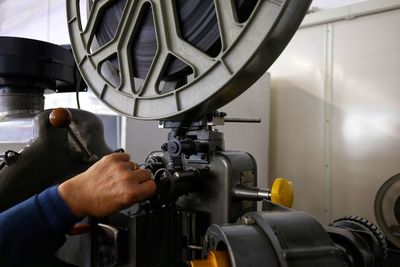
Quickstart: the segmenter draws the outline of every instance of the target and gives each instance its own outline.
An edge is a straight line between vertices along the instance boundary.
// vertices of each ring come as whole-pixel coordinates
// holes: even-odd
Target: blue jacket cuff
[[[70,209],[61,197],[58,191],[58,186],[54,186],[47,189],[38,195],[37,196],[37,200],[44,217],[45,217],[49,224],[52,230],[56,232],[66,232],[72,228],[75,224],[82,219],[74,216]]]

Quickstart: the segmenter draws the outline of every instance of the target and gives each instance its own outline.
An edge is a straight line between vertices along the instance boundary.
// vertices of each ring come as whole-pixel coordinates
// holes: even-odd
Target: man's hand
[[[101,159],[84,172],[72,178],[61,184],[58,188],[60,195],[70,208],[74,215],[81,217],[88,216],[103,217],[128,207],[133,204],[144,200],[153,196],[156,190],[156,184],[151,178],[149,170],[139,169],[137,165],[129,160],[129,155],[125,153],[115,153],[106,156]]]

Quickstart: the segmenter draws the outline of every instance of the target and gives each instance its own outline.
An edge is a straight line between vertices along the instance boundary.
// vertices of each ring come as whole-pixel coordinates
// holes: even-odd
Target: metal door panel
[[[361,18],[354,20],[335,23],[334,28],[334,80],[333,95],[334,103],[332,143],[333,152],[332,189],[332,218],[350,214],[356,214],[373,219],[373,203],[376,192],[382,183],[387,179],[400,171],[400,50],[400,36],[399,32],[400,18],[400,11],[395,11]]]
[[[270,70],[272,82],[271,103],[270,144],[270,177],[286,177],[293,182],[295,190],[295,199],[294,208],[309,212],[319,219],[323,219],[324,165],[324,155],[323,151],[324,141],[324,26],[299,30],[287,48]]]

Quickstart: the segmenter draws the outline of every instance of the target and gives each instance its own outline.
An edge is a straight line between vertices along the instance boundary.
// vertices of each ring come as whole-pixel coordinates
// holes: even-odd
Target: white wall
[[[396,10],[372,15],[304,28],[299,31],[282,55],[270,70],[272,78],[271,113],[271,125],[270,176],[285,176],[292,179],[295,186],[295,208],[310,212],[321,221],[326,223],[335,218],[351,214],[356,214],[374,220],[373,208],[375,195],[381,184],[393,175],[400,172],[400,104],[400,33],[398,27],[400,23],[400,10]],[[320,17],[324,17],[322,11]]]
[[[65,4],[67,0],[2,0],[0,3],[1,16],[0,14],[0,36],[9,36],[22,37],[52,42],[58,44],[69,44]]]

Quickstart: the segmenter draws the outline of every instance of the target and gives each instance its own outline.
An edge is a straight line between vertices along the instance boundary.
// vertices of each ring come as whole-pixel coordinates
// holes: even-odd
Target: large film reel
[[[203,1],[189,0],[130,0],[126,1],[98,0],[90,3],[91,9],[86,26],[82,26],[82,17],[80,13],[80,1],[67,1],[67,13],[71,43],[78,66],[87,84],[104,103],[117,112],[131,118],[151,120],[178,120],[186,116],[196,117],[215,110],[234,99],[251,86],[272,64],[286,46],[301,22],[306,13],[311,0],[260,0],[256,1],[226,0]],[[143,54],[137,52],[140,48],[140,44],[146,44],[146,34],[149,29],[153,29],[156,43],[148,42],[141,50],[146,48],[150,61],[143,58]],[[105,34],[104,26],[113,21],[115,33]],[[198,19],[185,22],[183,18],[189,13]],[[202,29],[197,32],[190,34],[191,29]],[[207,13],[205,17],[200,13]],[[195,23],[195,26],[186,24]],[[120,18],[114,14],[120,14]]]

